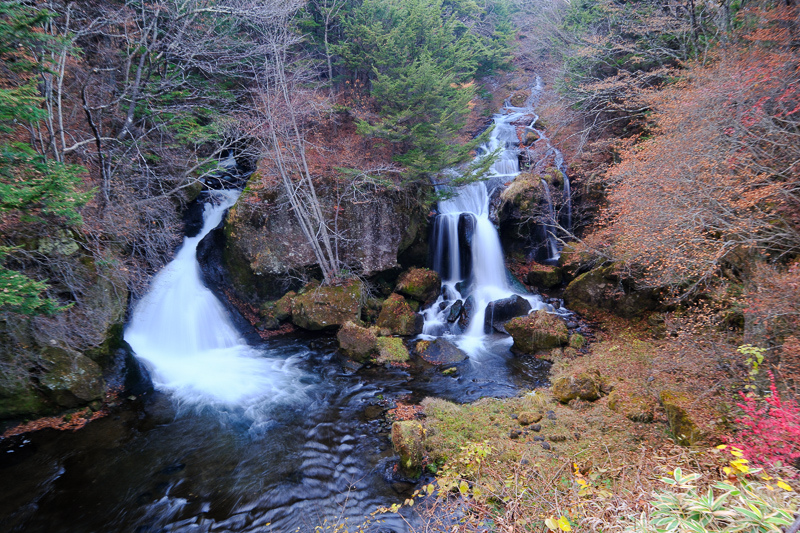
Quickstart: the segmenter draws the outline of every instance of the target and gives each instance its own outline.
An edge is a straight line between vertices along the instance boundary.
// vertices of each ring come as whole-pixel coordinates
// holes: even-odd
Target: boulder
[[[551,388],[554,397],[562,403],[569,403],[571,400],[578,399],[586,401],[594,401],[600,398],[600,388],[601,384],[598,376],[584,373],[562,377],[554,381]]]
[[[410,358],[409,352],[402,340],[397,337],[381,337],[377,339],[378,358],[377,363],[398,363],[407,362]]]
[[[105,383],[100,366],[89,358],[77,353],[73,353],[57,347],[45,348],[42,354],[42,360],[46,362],[47,370],[44,375],[39,378],[39,384],[51,400],[60,406],[66,408],[73,408],[102,398],[105,391]]]
[[[292,321],[295,325],[308,330],[325,330],[338,328],[347,322],[356,322],[360,319],[363,288],[361,282],[357,280],[350,280],[342,285],[336,286],[322,286],[317,283],[312,283],[306,286],[292,301]]]
[[[655,400],[651,397],[633,392],[615,390],[610,393],[608,400],[608,408],[624,416],[630,420],[636,422],[650,423],[654,420]]]
[[[689,412],[686,407],[691,404],[691,400],[683,393],[667,390],[663,390],[660,394],[660,401],[666,412],[670,429],[676,442],[680,445],[685,446],[690,446],[695,444],[702,440],[704,436],[697,423]]]
[[[347,321],[340,329],[337,334],[337,339],[340,349],[344,355],[358,362],[365,362],[371,359],[378,351],[377,337],[374,331],[357,325],[351,321]]]
[[[422,330],[423,317],[415,313],[410,306],[401,295],[394,293],[384,302],[376,324],[381,329],[388,329],[394,335],[402,335],[409,336],[419,334]]]
[[[640,316],[646,312],[657,310],[661,307],[657,291],[653,289],[636,289],[633,279],[620,276],[620,266],[613,264],[593,269],[580,275],[570,282],[565,291],[564,296],[565,305],[570,309],[584,314],[596,309],[602,309],[610,311],[624,318],[631,318]]]
[[[500,326],[512,318],[522,316],[526,316],[531,309],[530,303],[525,299],[518,295],[507,298],[490,302],[487,306],[484,321],[484,332],[490,333],[493,327]]]
[[[448,322],[451,323],[455,322],[460,316],[462,312],[464,306],[462,300],[458,299],[451,306],[448,312],[447,319]]]
[[[463,329],[467,328],[472,317],[474,312],[475,305],[475,301],[474,297],[470,294],[465,300],[460,313],[458,320],[458,325]]]
[[[292,300],[298,294],[291,290],[278,300],[265,302],[261,307],[260,314],[263,318],[262,325],[265,329],[276,329],[280,326],[282,322],[290,318],[292,314]]]
[[[425,268],[412,268],[402,274],[399,278],[396,286],[395,291],[405,296],[422,303],[431,303],[436,299],[441,289],[441,279],[438,273],[432,270]]]
[[[521,354],[532,354],[542,350],[549,350],[568,344],[568,331],[564,322],[556,316],[541,310],[526,316],[514,318],[505,324],[505,328],[514,340],[512,351]]]
[[[459,363],[467,359],[468,355],[452,343],[442,338],[438,338],[433,341],[421,341],[416,344],[416,350],[420,357],[431,364],[440,365],[451,365]]]
[[[419,421],[408,420],[410,421],[397,421],[393,423],[391,433],[392,442],[395,453],[398,453],[401,473],[407,477],[414,479],[418,478],[421,473],[422,463],[424,456],[424,429]]]
[[[0,420],[21,416],[28,415],[32,413],[47,414],[53,410],[53,405],[38,393],[31,384],[21,377],[18,379],[8,379],[11,377],[5,374],[0,382]]]
[[[569,347],[575,350],[579,350],[586,346],[587,342],[585,337],[579,333],[575,333],[569,336]]]
[[[529,285],[542,289],[550,289],[559,286],[562,282],[562,273],[560,268],[551,266],[541,265],[536,265],[535,268],[528,273],[526,280]]]

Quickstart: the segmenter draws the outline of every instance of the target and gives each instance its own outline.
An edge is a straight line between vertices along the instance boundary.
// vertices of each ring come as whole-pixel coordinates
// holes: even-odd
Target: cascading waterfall
[[[264,353],[249,346],[230,322],[226,309],[211,291],[203,285],[196,250],[200,240],[219,224],[226,210],[235,203],[239,191],[215,191],[205,207],[203,228],[197,236],[186,239],[174,258],[153,280],[149,292],[136,306],[124,336],[138,358],[148,365],[155,388],[173,393],[180,401],[206,404],[245,405],[253,399],[290,393],[287,384],[299,371],[292,370],[290,361],[266,358]]]
[[[491,302],[518,295],[528,300],[533,310],[542,309],[553,310],[539,297],[511,287],[504,263],[502,249],[498,233],[490,219],[490,195],[485,182],[477,182],[460,188],[454,198],[439,202],[439,214],[435,220],[432,245],[435,269],[442,275],[443,287],[439,299],[423,313],[425,319],[423,336],[460,335],[455,341],[473,357],[485,339],[485,315],[487,307]],[[486,145],[480,149],[482,158],[500,148],[499,157],[490,169],[490,183],[511,182],[519,173],[519,143],[515,123],[532,114],[531,108],[507,108],[507,113],[494,115],[494,128]],[[471,316],[467,327],[462,329],[452,321],[452,313],[462,306],[469,308]]]
[[[556,219],[555,210],[549,187],[546,181],[542,178],[541,182],[542,184],[548,211],[548,223],[545,227],[546,240],[548,248],[549,260],[557,260],[559,256],[558,242],[555,235],[556,227]]]

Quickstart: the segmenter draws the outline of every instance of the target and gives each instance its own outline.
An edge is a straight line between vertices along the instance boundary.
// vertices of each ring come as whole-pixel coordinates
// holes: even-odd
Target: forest
[[[0,2],[0,433],[1,460],[0,527],[8,531],[360,531],[799,532],[800,516],[800,9],[794,0],[4,0]]]

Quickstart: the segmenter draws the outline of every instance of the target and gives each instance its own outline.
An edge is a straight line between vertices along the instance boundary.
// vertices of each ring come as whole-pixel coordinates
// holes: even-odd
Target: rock
[[[519,295],[515,295],[507,298],[490,302],[487,306],[485,314],[484,325],[484,331],[489,334],[493,328],[515,317],[526,316],[531,309],[530,303]]]
[[[105,391],[105,383],[100,366],[89,358],[77,353],[73,353],[58,347],[45,348],[42,354],[42,358],[46,363],[48,369],[44,375],[39,378],[39,383],[47,395],[58,405],[65,408],[73,408],[102,398]]]
[[[512,351],[521,354],[533,354],[541,350],[548,350],[568,344],[568,331],[563,321],[554,315],[549,314],[543,309],[529,315],[512,319],[505,324],[505,328],[513,339]]]
[[[534,432],[540,432],[542,428],[541,424],[537,424],[539,423],[531,425],[529,429]]]
[[[403,475],[413,479],[418,478],[421,473],[422,462],[424,455],[424,431],[422,425],[417,421],[397,421],[393,423],[391,431],[391,437],[394,450],[399,456],[400,460],[400,469]]]
[[[624,318],[630,318],[641,316],[647,312],[657,310],[661,307],[657,291],[653,289],[636,289],[633,279],[620,276],[620,266],[614,264],[594,269],[580,275],[570,282],[565,291],[564,296],[565,306],[582,314],[597,309],[602,309],[610,311]]]
[[[654,419],[655,402],[653,398],[635,393],[624,393],[618,390],[611,392],[608,398],[608,406],[611,410],[621,414],[632,421],[636,422],[651,423]]]
[[[451,306],[448,312],[447,321],[451,323],[455,322],[460,316],[462,312],[464,306],[462,300],[458,299]]]
[[[432,270],[425,268],[412,268],[402,274],[398,280],[395,291],[401,294],[424,304],[433,302],[437,297],[441,289],[441,279],[438,273]]]
[[[511,430],[509,434],[509,438],[512,439],[520,439],[518,438],[522,435],[522,431],[518,430]]]
[[[397,294],[392,294],[384,302],[376,324],[380,328],[385,328],[391,331],[392,335],[401,335],[410,336],[415,335],[421,332],[423,319],[421,315],[416,314],[401,295]]]
[[[377,339],[378,356],[376,361],[380,363],[405,362],[411,358],[408,350],[401,339],[397,337],[381,337]]]
[[[53,411],[54,406],[44,398],[24,379],[9,379],[10,376],[4,376],[2,382],[0,382],[0,420],[36,413],[46,414]]]
[[[552,385],[552,392],[554,397],[562,403],[566,403],[576,398],[587,401],[594,401],[600,398],[600,383],[596,376],[584,373],[573,376],[568,376],[557,379]]]
[[[660,395],[660,401],[666,412],[671,432],[675,440],[679,445],[686,446],[690,446],[697,443],[702,440],[704,436],[697,423],[686,409],[686,406],[690,404],[691,400],[683,394],[678,392],[667,390],[663,390]]]
[[[550,289],[561,285],[562,281],[562,273],[560,269],[552,266],[536,265],[536,267],[528,273],[526,280],[529,285],[542,289]]]
[[[579,333],[576,333],[569,336],[569,346],[574,349],[578,350],[584,347],[587,343],[585,337]]]
[[[524,146],[529,146],[539,139],[539,137],[536,133],[532,131],[528,131],[523,142]]]
[[[475,306],[475,302],[474,297],[471,295],[465,299],[458,321],[458,325],[463,329],[466,329],[473,315]]]
[[[360,319],[363,287],[359,280],[351,280],[340,286],[321,286],[316,283],[309,284],[296,296],[292,300],[292,322],[299,327],[309,330],[320,330],[333,329],[341,326],[347,322],[356,322]]]
[[[421,346],[421,342],[417,342],[417,350],[420,356],[426,361],[432,364],[439,365],[451,365],[459,363],[467,359],[468,355],[452,343],[442,338],[438,338],[433,341]]]
[[[365,362],[370,360],[378,351],[377,337],[374,331],[357,325],[351,321],[347,321],[336,334],[340,349],[344,355],[358,362]]]
[[[543,418],[543,414],[537,414],[530,412],[523,412],[519,414],[518,420],[519,424],[525,426],[539,422]]]
[[[541,441],[541,447],[545,450],[551,450],[551,445],[547,442],[543,441],[542,443]]]

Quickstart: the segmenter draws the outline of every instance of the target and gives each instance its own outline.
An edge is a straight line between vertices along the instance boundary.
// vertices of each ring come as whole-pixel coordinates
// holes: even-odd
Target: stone
[[[347,321],[340,329],[337,333],[337,339],[340,349],[344,355],[358,362],[365,362],[370,360],[378,351],[377,337],[374,331],[360,326],[351,321]]]
[[[526,280],[529,285],[542,289],[552,289],[562,284],[562,273],[560,268],[551,266],[541,265],[536,265],[536,267],[528,273]]]
[[[405,296],[424,304],[433,302],[437,297],[441,289],[441,279],[438,273],[432,270],[425,268],[412,268],[400,275],[396,286],[395,291]]]
[[[410,358],[409,352],[402,340],[397,337],[381,337],[377,339],[378,358],[377,363],[394,363],[407,362]]]
[[[594,401],[600,398],[600,383],[598,377],[585,373],[581,373],[576,375],[562,377],[553,382],[551,389],[554,397],[560,402],[565,404],[576,398],[586,401]]]
[[[416,479],[420,476],[424,454],[424,430],[419,421],[397,421],[393,423],[391,431],[391,438],[394,450],[398,454],[400,461],[400,470],[402,474],[411,479]]]
[[[490,302],[487,306],[484,321],[484,333],[490,333],[494,326],[500,325],[515,317],[526,316],[531,309],[530,303],[519,295],[515,295],[511,297]]]
[[[669,424],[673,437],[678,444],[684,446],[691,446],[701,441],[704,436],[697,423],[685,407],[692,402],[687,396],[679,392],[667,390],[663,390],[660,394],[660,401],[666,412]]]
[[[448,322],[451,323],[455,322],[460,316],[462,312],[464,306],[462,300],[458,299],[451,306],[448,312],[447,319]]]
[[[355,323],[360,319],[363,287],[359,280],[351,280],[339,286],[322,286],[317,283],[312,283],[306,286],[292,301],[292,321],[295,325],[308,330],[328,330],[337,328],[349,321]]]
[[[544,415],[530,412],[523,412],[519,414],[518,421],[520,425],[526,426],[541,421]]]
[[[514,318],[505,324],[505,328],[513,339],[512,351],[519,354],[533,354],[541,350],[548,350],[568,344],[568,331],[563,321],[556,316],[550,314],[543,310],[539,310],[527,316]]]
[[[616,390],[610,393],[608,399],[608,408],[618,413],[635,422],[649,423],[654,421],[655,400],[650,397],[635,393],[628,393]]]
[[[452,343],[442,338],[438,338],[433,341],[429,342],[425,345],[420,346],[420,342],[417,343],[417,351],[421,358],[432,364],[439,365],[451,365],[459,363],[467,359],[468,355]]]
[[[509,438],[512,439],[520,439],[518,438],[522,435],[522,431],[518,430],[511,430],[509,434]]]
[[[396,335],[412,336],[421,332],[422,328],[422,316],[416,313],[412,309],[401,295],[394,293],[384,302],[376,324],[380,328],[385,328],[391,331],[391,334]]]
[[[576,333],[569,336],[569,347],[577,350],[581,349],[586,346],[587,342],[584,336],[579,333]]]
[[[465,299],[458,321],[458,324],[462,329],[466,329],[469,323],[474,312],[475,304],[475,298],[471,295]]]
[[[46,362],[47,370],[44,375],[39,378],[39,383],[49,398],[61,407],[68,408],[74,408],[102,398],[105,391],[105,383],[100,366],[86,356],[57,347],[48,347],[43,350],[42,359]]]
[[[564,302],[568,308],[583,314],[599,309],[610,311],[624,318],[632,318],[642,316],[648,312],[657,310],[661,308],[658,293],[655,289],[636,289],[634,279],[620,275],[621,267],[616,263],[591,270],[578,276],[569,283],[564,293]]]
[[[542,428],[541,424],[537,424],[539,423],[531,425],[529,429],[534,432],[540,432]]]

